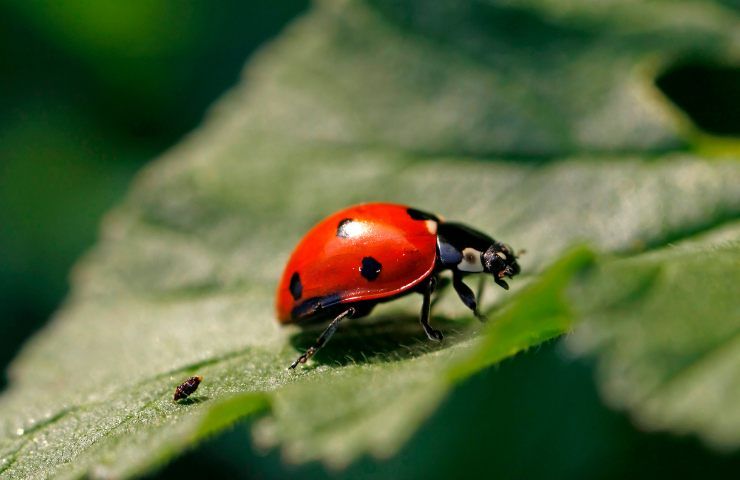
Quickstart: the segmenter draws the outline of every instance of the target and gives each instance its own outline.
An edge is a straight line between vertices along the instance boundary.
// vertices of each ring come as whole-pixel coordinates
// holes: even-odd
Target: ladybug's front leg
[[[289,369],[294,369],[300,363],[304,363],[309,359],[321,348],[328,342],[335,332],[341,320],[347,317],[355,314],[355,307],[350,307],[335,318],[318,338],[314,345],[308,348],[306,352],[301,355],[290,365]]]
[[[455,272],[453,275],[453,286],[461,300],[468,308],[472,310],[474,314],[479,320],[483,321],[487,320],[485,316],[479,312],[475,295],[471,289],[463,282],[461,274]]]
[[[420,322],[426,334],[430,340],[442,341],[444,337],[441,331],[435,329],[429,324],[429,320],[431,307],[431,295],[436,285],[437,277],[431,277],[428,281],[423,291],[423,300],[420,318]]]

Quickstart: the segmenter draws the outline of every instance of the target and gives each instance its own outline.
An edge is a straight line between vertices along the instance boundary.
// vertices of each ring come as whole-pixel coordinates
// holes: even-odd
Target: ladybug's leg
[[[475,296],[477,305],[482,305],[482,297],[484,290],[487,277],[484,275],[479,275],[478,280],[478,287]]]
[[[335,332],[338,327],[341,320],[347,317],[355,314],[355,308],[351,307],[340,314],[331,322],[318,338],[314,345],[308,348],[306,352],[301,355],[290,365],[289,369],[293,369],[300,363],[304,363],[316,353],[321,348],[328,342]]]
[[[445,276],[446,277],[437,278],[437,282],[432,293],[437,292],[436,296],[431,300],[431,307],[432,309],[441,298],[443,293],[450,284],[451,280]]]
[[[430,340],[441,341],[444,337],[441,331],[435,329],[429,324],[429,320],[431,307],[431,295],[436,285],[437,281],[436,277],[431,277],[427,283],[426,287],[423,291],[423,300],[420,318],[420,322],[427,336]]]
[[[456,272],[453,275],[453,286],[458,295],[461,300],[468,308],[472,310],[475,316],[482,321],[487,318],[478,311],[476,297],[470,288],[463,282],[462,277],[463,276]]]

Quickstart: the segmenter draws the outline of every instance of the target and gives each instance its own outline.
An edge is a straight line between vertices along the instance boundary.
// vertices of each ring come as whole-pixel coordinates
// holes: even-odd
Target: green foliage
[[[725,56],[732,45],[737,16],[712,3],[654,3],[649,21],[635,4],[612,2],[602,8],[574,2],[566,11],[545,0],[492,6],[437,2],[423,11],[413,3],[321,3],[261,55],[247,70],[243,84],[222,100],[205,126],[142,173],[127,199],[105,219],[101,241],[74,272],[74,290],[52,323],[29,344],[11,368],[11,387],[0,400],[0,469],[5,475],[130,476],[149,471],[204,437],[246,416],[261,413],[252,431],[260,446],[280,445],[287,459],[344,466],[364,454],[391,457],[461,381],[484,368],[570,330],[576,317],[584,317],[571,342],[576,350],[602,355],[608,396],[662,427],[701,432],[714,439],[717,418],[681,424],[679,397],[659,389],[653,405],[639,387],[678,372],[732,329],[737,303],[716,279],[736,273],[737,251],[732,246],[712,250],[715,226],[740,216],[740,164],[731,159],[708,159],[692,152],[665,152],[684,144],[677,121],[650,82],[658,64],[689,54]],[[477,226],[528,252],[522,261],[525,277],[512,282],[515,292],[486,302],[491,322],[481,329],[451,297],[441,302],[433,320],[448,333],[444,345],[430,345],[417,325],[418,298],[383,305],[372,319],[344,327],[311,365],[292,372],[284,368],[318,333],[279,328],[273,318],[273,290],[285,257],[303,232],[325,214],[350,203],[377,199],[410,203]],[[172,404],[172,389],[193,372],[206,378],[190,403]],[[642,252],[704,231],[710,232],[683,249]],[[692,345],[696,311],[710,317],[702,344]],[[582,242],[621,256],[595,260],[589,249],[569,247]],[[675,351],[668,333],[672,327],[685,328]],[[684,303],[694,291],[702,292],[691,310]],[[738,239],[731,227],[718,237]],[[673,411],[654,416],[655,405]],[[588,276],[584,270],[596,260],[597,268]]]
[[[711,237],[686,245],[671,247],[621,260],[605,262],[596,275],[580,286],[578,294],[585,323],[578,328],[569,343],[574,351],[598,355],[599,377],[608,401],[617,408],[629,409],[641,426],[650,430],[668,429],[684,433],[695,432],[715,446],[731,449],[740,445],[737,395],[740,388],[737,381],[738,333],[740,329],[740,304],[735,286],[740,280],[740,223],[736,222],[723,229],[718,243]]]
[[[0,159],[0,332],[0,365],[3,371],[18,351],[23,340],[42,326],[68,292],[67,275],[74,261],[94,243],[101,216],[123,196],[137,168],[195,127],[210,103],[228,87],[235,83],[246,56],[269,37],[275,36],[288,20],[306,8],[304,0],[274,2],[227,0],[214,9],[207,0],[197,0],[184,4],[167,0],[135,1],[124,4],[72,1],[62,3],[0,0]],[[7,383],[4,373],[0,378],[0,389]],[[207,61],[208,68],[192,68]]]

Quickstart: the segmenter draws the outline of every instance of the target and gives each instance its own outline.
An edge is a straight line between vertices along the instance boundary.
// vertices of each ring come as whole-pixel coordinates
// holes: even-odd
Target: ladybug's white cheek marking
[[[483,265],[481,259],[481,252],[475,249],[471,248],[466,248],[462,251],[463,257],[457,268],[461,271],[475,273],[483,272],[484,270]]]
[[[428,232],[433,235],[436,235],[438,226],[437,222],[433,220],[426,220],[425,222]]]

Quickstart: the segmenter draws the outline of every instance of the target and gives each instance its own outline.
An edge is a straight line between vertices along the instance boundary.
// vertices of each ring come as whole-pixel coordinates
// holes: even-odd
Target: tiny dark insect
[[[184,399],[188,397],[196,391],[203,378],[202,376],[192,376],[186,380],[175,389],[174,398],[172,399],[176,402],[179,400]]]

